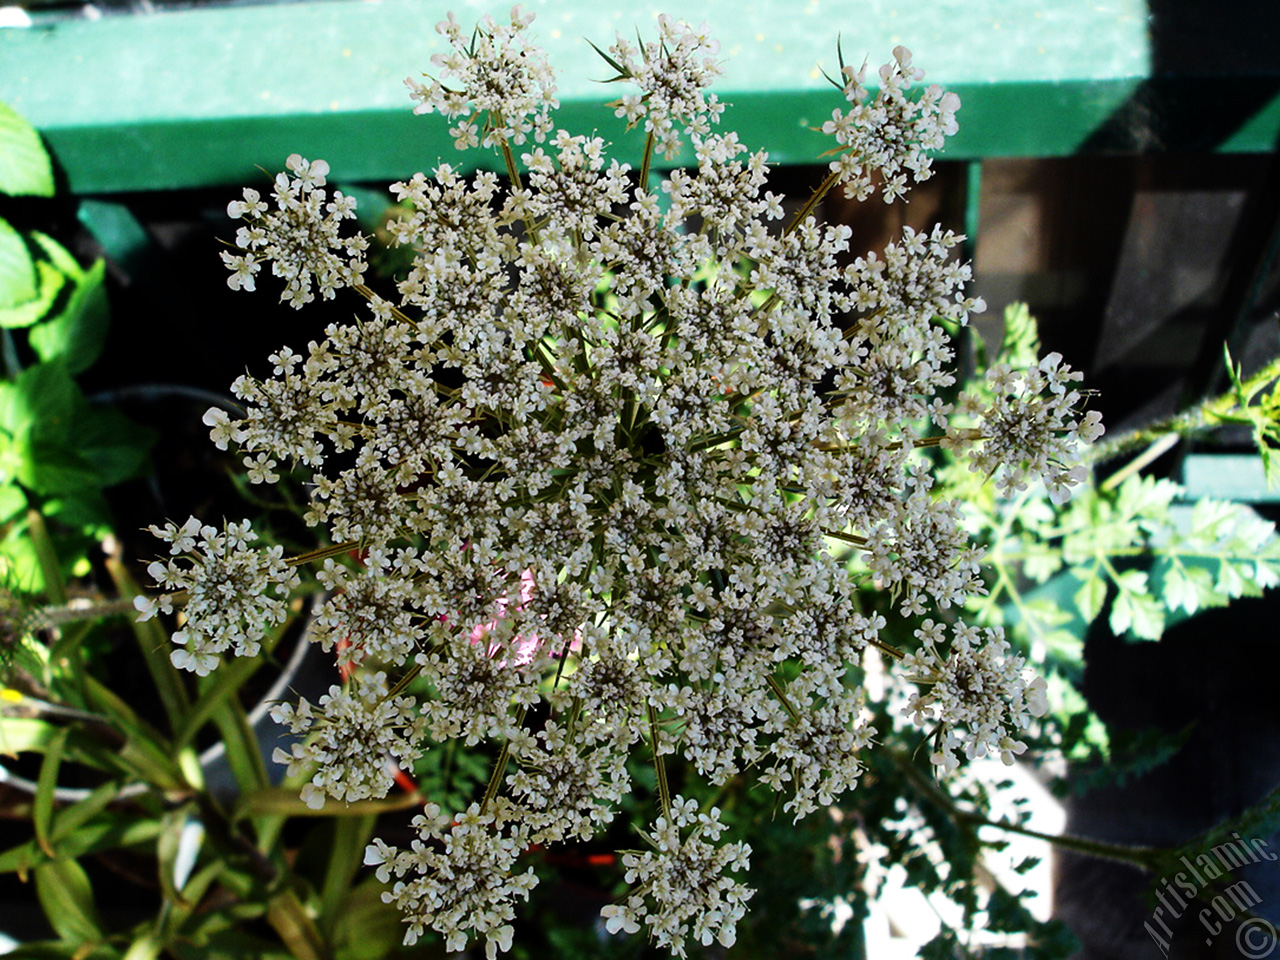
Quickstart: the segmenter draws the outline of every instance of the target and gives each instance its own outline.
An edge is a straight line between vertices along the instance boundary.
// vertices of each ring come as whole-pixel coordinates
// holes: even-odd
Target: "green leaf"
[[[105,343],[109,318],[109,310],[104,283],[105,261],[99,259],[76,285],[64,309],[54,318],[33,328],[29,335],[31,345],[42,360],[63,359],[70,373],[75,374],[88,369],[100,355]]]
[[[10,484],[0,486],[0,524],[8,521],[27,508],[28,504],[26,495],[20,487]]]
[[[112,517],[108,502],[99,489],[82,489],[63,495],[46,499],[41,508],[46,518],[55,519],[68,528],[86,531],[92,535],[94,531],[109,531]]]
[[[56,843],[66,840],[100,814],[112,803],[119,799],[121,787],[119,782],[111,781],[94,788],[83,800],[63,809],[55,815],[50,838]]]
[[[234,698],[223,702],[212,716],[219,730],[226,757],[237,785],[243,794],[265,788],[270,783],[256,735],[239,700]]]
[[[1158,640],[1164,631],[1165,617],[1164,608],[1156,599],[1145,593],[1123,590],[1113,604],[1110,620],[1111,629],[1117,636],[1129,632],[1141,639]]]
[[[37,897],[51,926],[61,939],[84,945],[105,939],[94,900],[88,876],[76,861],[71,859],[58,859],[37,865],[34,870]]]
[[[10,307],[0,307],[0,327],[13,329],[29,327],[41,320],[53,309],[66,283],[67,277],[52,264],[44,260],[34,260],[38,290],[34,298]]]
[[[335,954],[346,960],[380,960],[394,953],[403,941],[404,931],[403,918],[395,907],[382,901],[383,885],[371,879],[349,891],[338,912],[333,915],[334,925],[332,938]]]
[[[32,807],[32,819],[37,841],[46,854],[52,857],[56,855],[50,842],[50,828],[53,811],[54,795],[57,785],[57,776],[68,735],[70,729],[64,727],[51,737],[46,745],[43,760],[37,782],[37,788]]]
[[[30,366],[15,380],[12,413],[6,418],[9,422],[0,424],[15,435],[30,429],[44,440],[62,441],[71,432],[71,423],[77,400],[81,399],[79,390],[72,379],[64,362],[55,361]]]
[[[0,219],[0,308],[10,308],[35,300],[39,290],[35,264],[24,237],[6,221]]]
[[[90,405],[86,402],[77,406],[74,415],[74,430],[71,440],[75,453],[94,468],[98,475],[98,482],[103,486],[111,486],[142,474],[146,468],[149,451],[156,438],[155,432],[134,422],[115,407]]]
[[[58,941],[49,940],[21,944],[5,954],[6,960],[123,960],[120,953],[108,943],[100,943],[88,945],[67,941]]]
[[[19,457],[17,478],[25,487],[43,496],[49,496],[70,494],[82,489],[100,485],[99,474],[92,464],[73,452],[58,444],[34,438],[29,434],[23,434],[15,448]]]
[[[1081,617],[1086,623],[1090,623],[1099,616],[1106,599],[1107,593],[1107,584],[1105,579],[1097,573],[1096,569],[1090,572],[1078,569],[1072,572],[1079,577],[1086,577],[1082,586],[1075,595],[1074,600]]]
[[[0,192],[14,196],[18,195],[52,197],[55,191],[51,160],[34,127],[8,105],[0,103]]]
[[[128,738],[118,757],[127,768],[153,786],[165,790],[183,791],[189,789],[180,769],[170,754],[172,746],[156,729],[137,715],[122,699],[90,674],[83,677],[86,705],[92,710],[109,716],[112,723]]]
[[[51,237],[39,231],[32,230],[28,234],[28,238],[34,241],[53,267],[71,281],[78,283],[85,277],[85,272],[72,254],[62,245]]]
[[[184,845],[189,842],[188,822],[193,821],[194,803],[189,803],[168,812],[163,818],[162,832],[157,843],[157,854],[160,886],[165,902],[169,904],[188,905],[189,901],[181,894],[188,877],[177,877],[179,859],[184,855]]]
[[[29,717],[0,716],[0,754],[11,756],[24,752],[43,752],[59,732],[58,728],[41,719]]]
[[[1016,367],[1032,366],[1039,361],[1040,341],[1037,322],[1031,314],[1026,303],[1011,303],[1005,309],[1003,317],[1005,326],[1004,334],[999,353],[1000,360]]]
[[[153,842],[161,831],[159,822],[113,811],[103,811],[76,828],[63,833],[58,827],[65,812],[55,817],[54,839],[63,858],[77,858],[92,853]],[[33,839],[0,853],[0,873],[17,872],[22,876],[33,867],[50,861]],[[118,791],[118,784],[111,784],[112,788]]]
[[[1203,567],[1190,567],[1180,564],[1170,566],[1164,573],[1162,591],[1162,598],[1167,608],[1171,610],[1181,609],[1193,615],[1202,607],[1222,605],[1226,598],[1215,590],[1212,574]]]
[[[159,619],[140,621],[130,616],[130,625],[143,660],[150,674],[169,721],[170,729],[176,732],[185,722],[191,706],[182,678],[170,659],[172,644]],[[107,568],[120,596],[128,601],[142,593],[125,566],[117,559],[108,557],[106,561]]]

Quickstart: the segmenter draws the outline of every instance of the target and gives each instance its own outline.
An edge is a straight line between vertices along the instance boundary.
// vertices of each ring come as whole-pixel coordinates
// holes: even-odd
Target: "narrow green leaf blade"
[[[32,807],[32,819],[37,841],[46,854],[52,857],[56,855],[51,842],[50,832],[58,773],[69,730],[63,726],[50,739],[46,747],[37,783],[37,788]]]
[[[37,897],[51,926],[61,939],[85,945],[105,939],[88,876],[83,868],[73,859],[57,859],[35,866],[34,872]]]

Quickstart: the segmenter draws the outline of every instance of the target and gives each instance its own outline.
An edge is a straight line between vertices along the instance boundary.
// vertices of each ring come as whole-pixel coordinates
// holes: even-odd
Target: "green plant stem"
[[[642,190],[648,191],[648,181],[651,162],[656,143],[656,138],[653,132],[649,132],[646,137],[638,181],[639,185]]]
[[[106,617],[133,614],[135,609],[130,599],[118,599],[116,600],[85,600],[78,603],[73,601],[61,606],[50,606],[42,607],[36,612],[39,627],[58,626],[95,621]]]
[[[766,678],[768,685],[793,720],[799,720],[799,713],[786,694],[785,690],[781,684],[774,676],[770,674]]]
[[[962,809],[931,779],[920,772],[909,758],[896,751],[890,751],[893,762],[918,791],[942,810],[958,824],[975,830],[981,827],[989,827],[1047,842],[1059,848],[1086,855],[1128,864],[1152,873],[1157,867],[1164,848],[1118,844],[1067,835],[1048,834],[1005,821],[996,821],[976,812]]]
[[[839,173],[835,171],[831,171],[798,212],[784,231],[784,236],[788,236],[792,233],[816,210],[817,206],[838,181]]]
[[[650,702],[647,708],[654,767],[662,814],[669,820],[671,803],[670,790],[665,768],[665,762],[659,751],[659,733],[657,712]]]
[[[1175,446],[1182,438],[1179,433],[1171,432],[1155,439],[1143,453],[1109,476],[1099,486],[1099,491],[1108,492],[1120,486],[1126,479],[1142,470]]]
[[[485,812],[500,790],[503,776],[510,757],[510,742],[505,742],[495,763],[481,805],[481,813]],[[517,726],[522,726],[525,720],[526,708],[521,706],[517,718]]]
[[[1256,374],[1242,383],[1241,387],[1209,399],[1190,409],[1158,421],[1141,429],[1132,431],[1094,445],[1085,453],[1093,463],[1100,464],[1161,440],[1170,433],[1184,438],[1215,429],[1240,402],[1241,397],[1248,397],[1265,383],[1280,377],[1280,358],[1277,358]]]

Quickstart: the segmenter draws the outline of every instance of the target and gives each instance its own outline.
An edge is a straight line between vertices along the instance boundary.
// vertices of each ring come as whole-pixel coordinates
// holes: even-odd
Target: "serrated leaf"
[[[1115,583],[1123,593],[1146,594],[1149,577],[1145,571],[1135,570],[1128,570],[1120,573],[1115,577]]]
[[[1124,591],[1118,596],[1113,605],[1110,620],[1111,629],[1117,636],[1129,632],[1141,639],[1158,640],[1164,631],[1165,615],[1163,606],[1154,598],[1144,593],[1129,591]]]
[[[1149,517],[1164,521],[1171,503],[1181,492],[1181,487],[1173,481],[1136,475],[1126,480],[1119,488],[1116,504],[1117,511],[1124,517]]]
[[[146,465],[149,450],[155,439],[154,431],[135,423],[114,407],[97,407],[86,404],[76,412],[74,433],[71,438],[71,445],[76,454],[95,468],[102,486],[109,486],[137,476]]]
[[[75,286],[63,310],[55,317],[33,328],[29,333],[30,344],[43,361],[62,358],[71,374],[76,374],[88,369],[100,355],[105,343],[109,318],[109,311],[104,282],[105,262],[99,259]]]
[[[1005,327],[999,354],[1000,360],[1015,367],[1024,367],[1034,365],[1039,360],[1040,344],[1037,322],[1031,314],[1027,303],[1011,303],[1005,309],[1003,317]]]
[[[63,290],[66,280],[66,276],[52,264],[44,260],[35,260],[38,291],[34,298],[11,307],[0,307],[0,327],[11,329],[27,328],[45,318],[54,307]]]
[[[15,197],[16,195],[52,197],[55,189],[51,161],[34,127],[8,105],[0,103],[0,191]]]
[[[4,416],[2,425],[13,434],[29,431],[36,433],[43,441],[56,442],[66,437],[71,427],[71,419],[80,393],[63,362],[39,363],[27,368],[13,383],[12,414]]]
[[[1169,567],[1164,573],[1162,591],[1162,598],[1167,608],[1171,610],[1181,609],[1192,615],[1203,606],[1216,606],[1220,601],[1220,596],[1214,588],[1213,578],[1209,571],[1202,567],[1188,567],[1178,564]]]
[[[37,296],[38,288],[35,262],[23,236],[6,221],[0,219],[0,308],[11,308],[34,300]]]
[[[1217,586],[1219,590],[1231,597],[1239,597],[1245,593],[1249,585],[1231,563],[1224,562],[1219,565],[1217,580]]]
[[[1080,589],[1076,592],[1074,600],[1081,617],[1086,623],[1090,623],[1099,616],[1106,599],[1107,593],[1107,585],[1105,579],[1094,572],[1090,574],[1083,571],[1075,571],[1077,575],[1087,577]]]

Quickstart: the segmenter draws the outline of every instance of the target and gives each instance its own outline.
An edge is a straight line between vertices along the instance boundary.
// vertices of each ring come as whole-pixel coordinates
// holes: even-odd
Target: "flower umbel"
[[[903,666],[909,677],[924,692],[913,694],[905,711],[918,724],[938,720],[932,763],[949,773],[959,766],[958,747],[968,759],[997,754],[1008,765],[1027,748],[1016,736],[1028,726],[1031,716],[1041,716],[1048,710],[1043,677],[1028,678],[1023,657],[1011,654],[1001,628],[973,628],[957,622],[947,655],[938,650],[944,627],[927,619],[916,635],[923,643],[921,650],[904,657]]]
[[[329,167],[323,160],[309,162],[296,153],[285,162],[291,174],[277,174],[273,195],[277,208],[271,211],[255,189],[245,188],[242,201],[233,201],[226,209],[230,217],[247,221],[235,236],[239,253],[222,252],[223,261],[233,272],[227,283],[234,289],[255,290],[255,278],[263,261],[271,261],[273,274],[287,281],[283,298],[297,309],[314,299],[313,281],[325,299],[333,299],[338,288],[358,284],[367,266],[363,257],[368,242],[361,236],[340,237],[341,221],[355,219],[356,200],[334,190],[332,201],[324,188]]]
[[[686,956],[684,944],[689,937],[709,947],[715,941],[727,948],[736,943],[736,924],[746,913],[746,904],[754,891],[725,874],[745,871],[749,866],[750,847],[742,841],[715,845],[725,827],[715,806],[702,814],[696,801],[675,796],[669,813],[657,818],[647,838],[652,850],[623,855],[627,882],[635,886],[625,903],[603,910],[610,931],[637,929],[643,922],[657,945],[669,947],[675,956]]]
[[[287,619],[286,598],[301,583],[297,570],[284,559],[281,546],[258,551],[249,545],[258,538],[247,522],[227,524],[222,532],[191,517],[181,527],[169,522],[163,529],[152,525],[151,532],[171,545],[171,560],[153,562],[147,570],[155,582],[170,589],[187,591],[186,624],[172,636],[178,647],[170,656],[175,666],[205,676],[220,663],[219,655],[230,649],[238,656],[255,656],[269,628]],[[173,612],[173,596],[163,594],[157,601],[140,597],[134,602],[144,620],[160,612]]]
[[[869,646],[902,657],[881,635],[892,607],[910,617],[957,606],[984,587],[958,509],[934,490],[928,449],[943,446],[1012,490],[1032,475],[1069,494],[1075,445],[1100,430],[1059,357],[1004,379],[994,406],[949,401],[955,357],[946,329],[985,307],[963,291],[971,271],[952,258],[961,236],[908,229],[881,254],[847,260],[852,230],[815,219],[821,196],[843,183],[851,195],[895,197],[930,174],[930,155],[955,128],[956,97],[916,85],[922,75],[900,47],[871,100],[858,70],[843,73],[848,109],[827,124],[842,156],[811,201],[784,225],[782,198],[768,191],[769,157],[712,128],[724,108],[706,89],[720,70],[705,29],[662,17],[654,43],[618,41],[605,56],[633,91],[614,107],[647,134],[639,172],[610,158],[602,139],[553,130],[551,72],[518,7],[508,24],[485,18],[473,34],[445,20],[439,80],[409,83],[420,112],[446,115],[458,146],[493,145],[503,157],[510,181],[483,172],[468,180],[447,164],[392,186],[399,210],[388,231],[413,264],[380,294],[363,285],[363,241],[337,233],[351,206],[339,195],[325,205],[326,164],[291,156],[271,213],[252,190],[230,212],[244,219],[231,284],[251,289],[261,263],[271,259],[293,305],[351,286],[369,307],[295,351],[285,346],[270,357],[271,375],[236,380],[245,415],[207,414],[215,443],[240,449],[253,482],[274,483],[280,463],[311,470],[306,520],[335,543],[317,577],[327,591],[313,635],[356,673],[317,704],[279,705],[276,718],[308,739],[277,759],[311,775],[308,803],[382,797],[392,781],[386,763],[409,764],[427,740],[490,744],[498,759],[483,800],[454,819],[429,806],[407,851],[375,841],[366,855],[407,917],[409,943],[432,927],[453,951],[480,936],[490,957],[510,946],[515,904],[537,881],[515,865],[528,845],[596,837],[632,786],[629,756],[654,763],[659,807],[644,850],[623,858],[631,892],[602,912],[609,931],[644,931],[680,956],[688,939],[731,946],[751,892],[732,875],[747,868],[747,844],[722,841],[721,811],[670,794],[664,764],[680,757],[690,785],[757,781],[789,796],[784,809],[799,819],[857,787],[875,736],[857,674]],[[1043,692],[1000,636],[959,625],[945,654],[942,628],[928,620],[906,662],[915,719],[936,725],[940,768],[992,750],[1011,760]],[[207,673],[224,649],[252,650],[298,577],[277,549],[253,552],[247,525],[220,534],[193,521],[158,532],[187,563],[153,564],[157,581],[190,594],[180,664]],[[687,135],[697,162],[652,190],[647,172],[654,153],[673,154]],[[361,565],[337,559],[359,545]],[[520,170],[513,147],[530,142]]]

